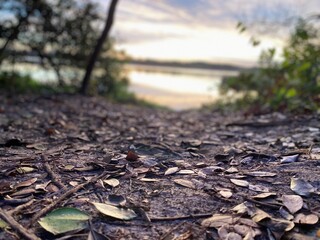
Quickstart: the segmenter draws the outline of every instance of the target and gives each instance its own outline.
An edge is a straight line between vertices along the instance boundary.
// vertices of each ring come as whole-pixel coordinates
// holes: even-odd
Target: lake
[[[233,76],[237,75],[237,71],[206,70],[200,69],[194,69],[163,67],[153,67],[142,65],[137,65],[129,64],[126,67],[130,81],[129,91],[135,93],[139,98],[147,100],[154,103],[168,107],[175,110],[183,110],[201,107],[204,104],[215,102],[220,97],[218,87],[221,81],[224,76]]]
[[[198,108],[205,104],[214,102],[220,97],[218,87],[221,81],[224,76],[233,76],[237,75],[237,71],[208,70],[202,69],[181,68],[173,67],[166,67],[150,66],[138,64],[126,64],[125,68],[130,82],[129,87],[129,91],[135,93],[137,97],[175,110],[182,110]],[[56,81],[55,74],[52,70],[45,70],[37,65],[25,64],[17,64],[13,66],[2,66],[2,70],[11,70],[13,69],[20,72],[29,74],[34,78],[40,81],[47,82],[52,82]]]

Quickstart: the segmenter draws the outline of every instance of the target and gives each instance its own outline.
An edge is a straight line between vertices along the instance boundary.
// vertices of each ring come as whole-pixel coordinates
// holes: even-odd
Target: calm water
[[[130,64],[125,66],[130,81],[129,90],[134,93],[140,98],[168,107],[175,110],[182,110],[195,108],[199,108],[204,104],[213,102],[219,98],[218,86],[223,76],[232,76],[238,73],[234,71],[206,70],[163,67],[153,67],[142,65],[132,65]],[[56,81],[54,72],[50,70],[44,70],[36,65],[25,64],[21,65],[15,65],[14,70],[29,74],[37,80],[47,82],[52,82]],[[12,67],[6,69],[12,71]]]
[[[175,110],[182,110],[201,107],[203,104],[210,103],[218,99],[219,97],[218,87],[223,76],[233,76],[238,73],[234,71],[219,71],[191,69],[140,66],[134,65],[130,65],[127,67],[128,71],[128,76],[130,80],[130,85],[129,90],[135,93],[138,97],[158,104],[163,105]]]

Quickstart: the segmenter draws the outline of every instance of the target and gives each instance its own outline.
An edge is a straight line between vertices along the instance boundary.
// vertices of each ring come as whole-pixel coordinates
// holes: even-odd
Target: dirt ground
[[[25,96],[0,97],[0,217],[7,223],[5,228],[0,222],[0,239],[180,239],[318,239],[320,235],[319,215],[320,161],[320,115],[286,115],[282,113],[273,113],[255,116],[245,116],[240,113],[224,113],[205,110],[177,112],[114,104],[99,98],[61,95],[41,97]],[[85,229],[54,235],[43,228],[38,221],[54,210],[63,207],[74,207],[90,215],[90,223]],[[132,210],[136,216],[127,220],[102,214],[91,202],[112,204],[122,211]]]

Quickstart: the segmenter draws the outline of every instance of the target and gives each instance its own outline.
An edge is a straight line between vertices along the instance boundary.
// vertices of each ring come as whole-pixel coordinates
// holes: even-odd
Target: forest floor
[[[246,116],[240,113],[224,113],[207,110],[197,110],[180,112],[150,109],[134,106],[114,104],[100,98],[62,95],[42,97],[22,95],[10,97],[0,96],[0,219],[0,239],[176,239],[316,239],[320,237],[319,213],[320,163],[320,115],[288,115],[281,113],[273,113],[255,116]],[[79,230],[68,231],[69,222],[76,221]],[[82,218],[84,213],[91,219]]]

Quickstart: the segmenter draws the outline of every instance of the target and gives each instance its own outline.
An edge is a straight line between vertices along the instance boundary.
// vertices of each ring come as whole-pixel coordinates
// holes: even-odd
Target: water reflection
[[[213,71],[194,69],[187,69],[157,68],[153,68],[148,67],[144,68],[140,66],[135,68],[134,66],[129,68],[128,75],[130,82],[129,90],[135,93],[138,97],[170,108],[176,110],[181,110],[201,107],[201,105],[212,102],[219,98],[219,94],[218,87],[223,76],[231,76],[236,74],[238,72],[224,71]]]

